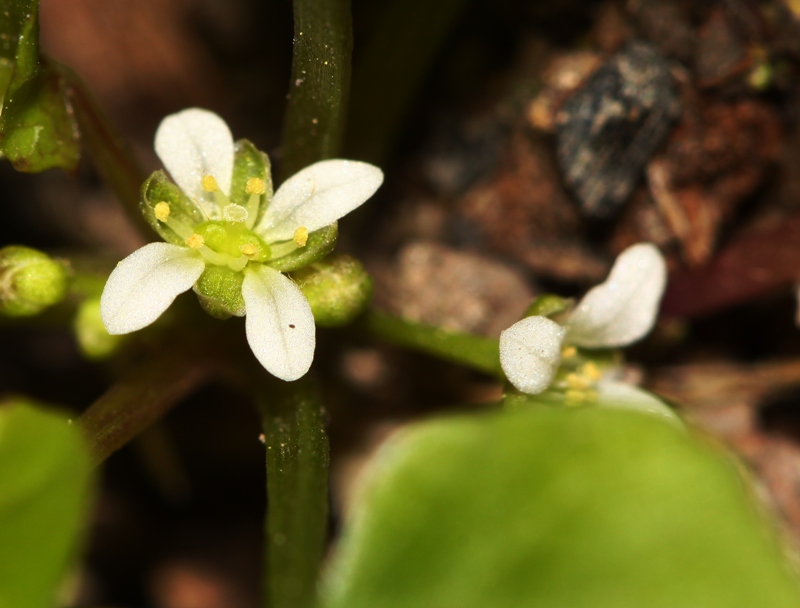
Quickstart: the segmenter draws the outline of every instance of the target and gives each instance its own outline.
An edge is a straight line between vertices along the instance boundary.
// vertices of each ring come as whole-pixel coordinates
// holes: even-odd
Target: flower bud
[[[332,327],[344,325],[350,322],[364,310],[372,296],[372,280],[361,263],[350,255],[333,255],[293,273],[292,276],[309,302],[316,322],[319,326]]]
[[[197,295],[201,305],[207,313],[216,318],[224,320],[232,316],[244,316],[246,310],[242,292],[243,274],[232,270],[228,267],[208,264],[203,273],[194,286],[194,290]]]
[[[554,320],[558,320],[559,315],[568,311],[573,304],[573,300],[564,298],[551,294],[543,294],[536,297],[525,312],[523,317],[538,316],[546,317]]]
[[[88,298],[80,305],[74,321],[73,327],[78,344],[84,355],[89,359],[102,360],[113,354],[124,339],[124,336],[109,334],[101,318],[100,305],[100,298]]]
[[[8,246],[0,250],[0,313],[15,317],[36,315],[46,308],[59,302],[65,297],[68,289],[68,274],[65,266],[39,251],[24,246]]]

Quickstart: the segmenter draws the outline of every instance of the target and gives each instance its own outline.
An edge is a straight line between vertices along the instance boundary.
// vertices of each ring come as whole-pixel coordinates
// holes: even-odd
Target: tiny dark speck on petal
[[[295,325],[293,324],[289,324],[289,327],[293,329],[294,327],[295,329]]]

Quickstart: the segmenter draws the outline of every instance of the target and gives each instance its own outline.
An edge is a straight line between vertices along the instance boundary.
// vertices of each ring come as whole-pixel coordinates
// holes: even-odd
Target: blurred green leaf
[[[69,96],[68,83],[61,73],[47,64],[43,64],[43,70],[14,90],[7,99],[0,117],[0,143],[3,152],[19,172],[39,172],[52,167],[60,167],[68,171],[75,171],[80,157],[80,136]]]
[[[518,608],[525,605],[540,608],[719,608],[786,607],[800,605],[797,582],[730,459],[655,417],[617,410],[595,408],[571,409],[546,407],[443,420],[413,427],[382,449],[356,499],[353,514],[325,582],[322,605],[326,608]]]
[[[60,584],[75,553],[88,505],[90,478],[89,456],[78,426],[70,426],[62,415],[16,401],[0,407],[0,608],[53,608]]]
[[[5,94],[14,90],[37,73],[39,64],[38,21],[38,0],[4,0],[3,9],[0,13],[0,102],[4,98]]]

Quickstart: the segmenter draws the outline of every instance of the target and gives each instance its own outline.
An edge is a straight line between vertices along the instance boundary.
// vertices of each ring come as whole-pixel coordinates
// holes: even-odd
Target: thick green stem
[[[94,99],[83,81],[67,66],[56,64],[57,69],[67,81],[69,98],[78,123],[82,140],[88,149],[98,172],[119,199],[130,218],[144,236],[154,237],[152,230],[144,219],[139,208],[139,191],[147,176],[133,154],[128,144],[114,128]]]
[[[499,345],[498,340],[444,329],[417,323],[373,310],[364,315],[363,325],[372,334],[391,343],[419,351],[442,359],[463,365],[499,378],[503,378],[499,360]]]
[[[327,537],[329,445],[324,427],[325,413],[312,382],[307,378],[288,384],[271,378],[265,382],[258,398],[262,421],[266,454],[268,508],[266,518],[264,594],[268,608],[308,608],[315,603],[315,587]]]
[[[124,376],[88,408],[79,420],[88,439],[94,462],[98,464],[138,435],[166,413],[173,406],[199,387],[216,378],[227,369],[219,356],[215,356],[207,347],[194,349],[180,348],[164,350]]]
[[[294,0],[294,46],[289,98],[285,117],[282,147],[283,154],[279,173],[281,182],[307,165],[338,154],[343,131],[350,84],[352,46],[352,29],[349,0]]]

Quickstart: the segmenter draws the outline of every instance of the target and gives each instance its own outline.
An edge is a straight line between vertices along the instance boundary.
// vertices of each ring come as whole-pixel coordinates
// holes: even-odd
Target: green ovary
[[[202,237],[204,244],[217,253],[228,255],[237,258],[243,255],[249,260],[257,262],[264,262],[270,259],[270,248],[261,238],[246,227],[244,223],[228,221],[213,220],[199,224],[194,228],[194,232]]]

